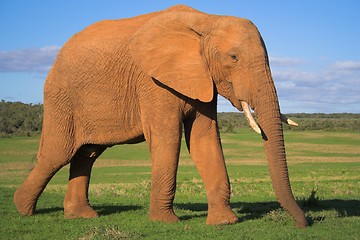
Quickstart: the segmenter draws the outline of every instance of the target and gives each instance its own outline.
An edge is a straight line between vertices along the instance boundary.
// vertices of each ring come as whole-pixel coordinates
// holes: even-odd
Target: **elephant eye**
[[[229,54],[230,58],[231,58],[232,62],[237,62],[238,60],[238,56],[235,54]]]

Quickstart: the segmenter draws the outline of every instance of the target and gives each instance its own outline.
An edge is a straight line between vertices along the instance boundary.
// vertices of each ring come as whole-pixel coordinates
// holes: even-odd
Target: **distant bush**
[[[341,114],[337,113],[331,114],[318,113],[312,114],[308,114],[303,113],[299,114],[287,114],[287,116],[297,122],[299,125],[298,127],[294,127],[284,124],[284,130],[302,131],[309,130],[337,131],[353,131],[360,132],[360,114],[343,113]]]
[[[26,104],[19,102],[7,102],[3,100],[0,103],[0,137],[23,136],[29,136],[38,134],[41,132],[43,111],[43,104]],[[295,127],[284,124],[284,131],[291,131],[322,130],[325,131],[353,131],[360,132],[360,114],[352,114],[348,113],[338,114],[327,114],[321,113],[311,114],[302,113],[298,114],[287,114],[287,116],[297,122],[299,126]],[[250,128],[243,114],[239,112],[229,112],[227,113],[218,113],[218,124],[220,132],[229,133],[236,133],[237,129],[244,128]]]
[[[19,102],[5,102],[3,99],[0,103],[0,137],[19,136],[29,136],[40,133],[42,124],[43,108],[42,104],[26,104]]]
[[[310,114],[300,113],[298,114],[286,114],[286,116],[297,122],[299,125],[298,127],[290,126],[286,124],[283,124],[283,129],[286,131],[302,131],[311,130],[334,131],[353,131],[360,132],[360,114],[343,113],[339,114],[340,113],[328,114],[320,113]],[[218,113],[218,122],[219,128],[221,132],[229,133],[236,132],[236,129],[247,127],[249,126],[243,114],[239,112],[235,113],[233,112],[231,113]]]

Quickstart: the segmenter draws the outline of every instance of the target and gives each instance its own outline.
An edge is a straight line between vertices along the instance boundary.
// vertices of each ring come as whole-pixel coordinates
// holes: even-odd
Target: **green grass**
[[[232,188],[231,204],[241,223],[227,226],[205,226],[207,209],[206,196],[202,181],[187,152],[185,145],[182,145],[175,203],[175,211],[182,221],[174,224],[153,223],[148,220],[148,213],[151,173],[151,163],[146,143],[134,145],[115,146],[107,150],[97,161],[93,170],[90,189],[90,202],[102,217],[88,220],[84,219],[67,220],[63,216],[62,202],[65,194],[68,175],[68,167],[63,167],[51,181],[38,202],[36,215],[29,217],[22,217],[17,213],[12,201],[14,191],[26,177],[35,161],[39,137],[21,137],[0,139],[0,201],[3,205],[0,209],[0,239],[225,239],[360,239],[360,134],[348,132],[285,132],[290,177],[294,194],[312,225],[305,229],[296,229],[288,214],[279,207],[273,192],[261,140],[258,135],[247,130],[242,130],[236,134],[222,134],[222,141]]]

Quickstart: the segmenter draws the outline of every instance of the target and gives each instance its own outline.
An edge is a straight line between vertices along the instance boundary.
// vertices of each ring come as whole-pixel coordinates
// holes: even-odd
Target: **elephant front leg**
[[[150,211],[149,216],[150,220],[155,221],[167,222],[167,223],[180,221],[179,219],[175,214],[173,208],[173,203],[175,195],[176,185],[176,178],[180,146],[180,136],[176,133],[171,138],[167,138],[166,135],[162,136],[156,136],[152,135],[149,143],[152,162],[152,179],[150,199]]]
[[[199,115],[194,119],[189,119],[185,124],[185,135],[188,148],[192,158],[203,180],[206,190],[208,201],[208,214],[206,222],[209,225],[237,223],[238,219],[231,209],[229,204],[230,198],[230,186],[220,141],[215,121],[203,115]]]
[[[64,216],[67,218],[94,218],[98,217],[97,212],[90,206],[88,196],[88,191],[90,179],[91,171],[93,164],[97,158],[106,148],[93,145],[85,145],[79,149],[71,160],[70,165],[70,175],[68,185],[68,189],[64,201]]]

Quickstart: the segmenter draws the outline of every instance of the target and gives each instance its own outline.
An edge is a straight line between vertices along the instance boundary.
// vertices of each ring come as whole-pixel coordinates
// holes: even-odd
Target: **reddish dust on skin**
[[[183,5],[177,5],[168,9],[131,18],[98,22],[73,36],[62,48],[45,82],[44,91],[44,115],[42,132],[36,165],[22,185],[15,191],[14,200],[17,209],[23,215],[33,215],[37,201],[49,181],[63,166],[70,164],[70,175],[64,203],[64,215],[69,218],[93,218],[99,216],[89,203],[88,190],[93,163],[108,146],[147,141],[150,149],[152,164],[152,177],[150,207],[150,219],[154,221],[171,222],[179,221],[173,210],[177,170],[183,129],[189,151],[205,185],[209,205],[207,224],[231,224],[239,220],[229,207],[230,187],[216,121],[217,94],[222,95],[241,111],[244,110],[251,126],[262,134],[274,187],[278,199],[294,218],[298,226],[307,225],[304,215],[295,202],[288,181],[281,126],[281,120],[294,124],[280,114],[275,88],[268,68],[267,53],[257,28],[248,20],[240,18],[207,14]],[[260,128],[251,115],[249,106],[253,107],[259,119]],[[263,102],[275,104],[265,106]]]

